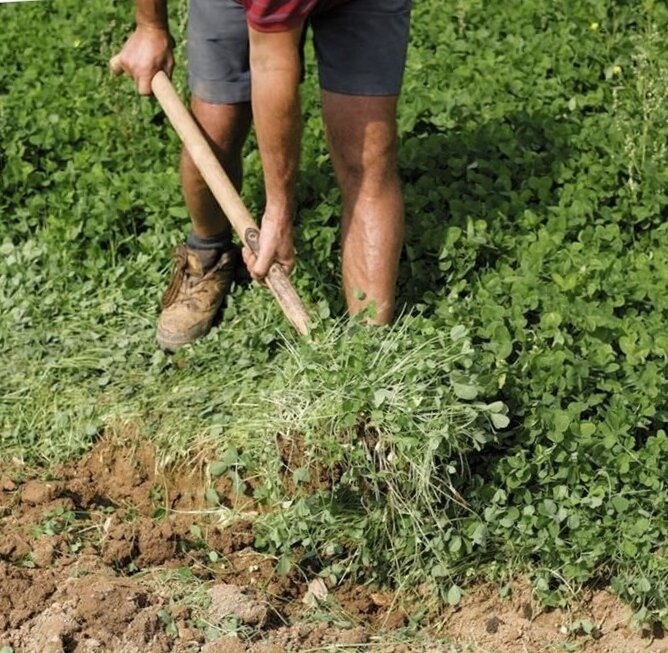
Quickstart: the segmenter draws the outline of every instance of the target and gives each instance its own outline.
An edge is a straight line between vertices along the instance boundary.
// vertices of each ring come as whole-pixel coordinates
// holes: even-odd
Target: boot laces
[[[179,245],[174,252],[174,263],[169,283],[161,299],[161,308],[165,309],[172,305],[178,297],[179,293],[188,274],[188,248],[184,245]],[[213,266],[202,275],[199,281],[204,281],[210,278],[217,272],[233,262],[233,252],[230,250],[221,255]]]
[[[174,252],[174,263],[170,279],[168,286],[163,295],[161,301],[161,305],[162,309],[167,308],[173,304],[177,298],[181,287],[185,277],[188,262],[187,257],[187,250],[185,246],[179,245]]]

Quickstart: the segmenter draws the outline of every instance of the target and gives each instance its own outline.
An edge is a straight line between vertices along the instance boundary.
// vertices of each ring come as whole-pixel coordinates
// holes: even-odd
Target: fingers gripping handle
[[[154,77],[151,84],[153,92],[188,151],[195,165],[237,234],[253,253],[257,255],[259,244],[259,232],[257,226],[199,128],[179,97],[166,74],[160,70]],[[309,330],[309,319],[305,308],[294,287],[280,265],[273,263],[266,278],[267,284],[290,322],[301,335],[306,335]]]
[[[300,299],[283,268],[277,263],[273,263],[266,277],[266,282],[288,319],[300,335],[307,335],[309,330],[308,318]],[[244,242],[256,257],[259,253],[259,239],[260,233],[257,228],[250,227],[246,229],[243,238]]]

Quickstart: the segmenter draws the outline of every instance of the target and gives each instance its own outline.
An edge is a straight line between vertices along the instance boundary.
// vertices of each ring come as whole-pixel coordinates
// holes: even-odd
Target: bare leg
[[[237,258],[234,252],[226,247],[231,230],[230,225],[196,168],[191,158],[184,148],[181,158],[181,176],[183,195],[192,220],[193,235],[208,242],[212,247],[179,247],[176,252],[171,278],[162,300],[162,308],[156,331],[156,339],[163,349],[172,351],[207,334],[233,282]],[[191,108],[195,118],[234,185],[239,189],[242,179],[241,152],[250,125],[251,113],[249,104],[215,105],[193,98]]]
[[[372,97],[344,95],[323,91],[323,110],[330,153],[343,197],[342,236],[342,261],[344,289],[349,312],[355,314],[373,302],[376,307],[376,315],[372,322],[384,325],[392,320],[394,309],[394,299],[399,257],[403,241],[404,221],[404,209],[396,162],[396,110],[397,98],[393,96]]]
[[[191,109],[195,119],[203,130],[223,167],[238,191],[242,182],[242,171],[241,152],[251,124],[251,109],[249,103],[226,105],[211,104],[194,97],[191,103]],[[196,168],[187,152],[184,148],[181,155],[180,170],[183,195],[192,220],[193,231],[200,239],[230,233],[230,225]]]

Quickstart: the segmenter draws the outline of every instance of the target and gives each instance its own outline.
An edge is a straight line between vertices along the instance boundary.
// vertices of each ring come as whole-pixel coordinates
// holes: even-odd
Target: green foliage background
[[[429,492],[421,495],[420,523],[440,522],[425,532],[407,527],[414,515],[394,505],[396,531],[380,534],[353,521],[340,542],[312,539],[336,518],[323,507],[324,494],[297,500],[297,520],[259,526],[258,544],[284,552],[304,543],[325,558],[333,573],[348,549],[361,547],[354,569],[370,574],[410,559],[411,579],[430,576],[446,589],[485,568],[502,575],[527,567],[543,600],[558,604],[583,583],[606,581],[638,610],[638,618],[668,618],[665,545],[668,534],[668,376],[668,225],[668,45],[668,11],[662,2],[594,0],[556,4],[537,1],[421,0],[415,6],[411,48],[400,112],[401,156],[408,220],[399,296],[411,316],[400,317],[392,339],[400,348],[382,359],[385,370],[397,369],[403,351],[419,352],[407,360],[419,382],[400,385],[405,407],[426,392],[429,411],[450,408],[468,416],[435,446],[431,461],[448,466],[447,489],[467,498],[465,511],[439,493],[429,515]],[[298,383],[308,406],[344,385],[358,403],[334,403],[338,432],[351,433],[350,415],[367,414],[387,428],[390,413],[402,425],[393,436],[407,441],[406,470],[415,470],[430,420],[396,406],[398,379],[363,386],[367,362],[385,338],[327,322],[341,313],[337,245],[339,200],[325,148],[312,59],[303,93],[307,118],[300,190],[298,286],[323,321],[321,348],[297,345],[267,293],[237,288],[220,329],[176,360],[154,350],[152,328],[172,246],[182,239],[187,221],[176,178],[178,142],[153,102],[136,98],[128,82],[109,78],[106,63],[132,27],[127,6],[98,1],[0,5],[0,349],[0,445],[3,454],[46,463],[81,452],[109,424],[130,420],[158,442],[167,461],[222,438],[220,457],[238,456],[252,440],[264,454],[231,463],[236,473],[278,460],[240,427],[273,390]],[[245,199],[256,214],[262,206],[260,164],[251,143],[247,149]],[[354,487],[370,470],[340,450],[321,452],[313,435],[313,461],[352,464]],[[256,430],[265,440],[284,428],[285,411],[276,410]],[[182,34],[186,11],[174,6],[173,32]],[[511,423],[501,434],[493,428],[505,425],[498,399],[507,404]],[[454,352],[451,366],[433,369],[443,352]],[[406,473],[403,500],[411,496],[416,477]],[[176,80],[184,91],[183,56]],[[331,422],[317,422],[314,434],[330,428]]]

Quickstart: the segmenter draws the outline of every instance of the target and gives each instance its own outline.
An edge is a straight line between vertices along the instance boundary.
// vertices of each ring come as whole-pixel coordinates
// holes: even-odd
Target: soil
[[[289,651],[370,650],[386,653],[445,652],[530,653],[548,651],[584,650],[594,653],[668,653],[668,641],[661,632],[634,632],[628,626],[632,611],[605,590],[590,594],[574,612],[542,611],[533,600],[528,582],[519,578],[513,585],[510,599],[500,599],[497,586],[481,585],[469,589],[461,605],[434,618],[423,631],[407,636],[408,615],[399,608],[392,593],[350,585],[332,589],[296,570],[286,575],[277,574],[275,560],[253,549],[253,504],[247,495],[236,496],[222,481],[214,485],[228,513],[209,510],[204,493],[209,484],[203,463],[196,468],[160,470],[152,446],[133,437],[123,441],[111,437],[102,439],[85,457],[53,471],[45,479],[44,472],[6,465],[0,472],[0,647],[9,646],[14,653],[280,653]],[[592,637],[568,628],[580,618],[597,625]],[[286,467],[296,462],[286,456]]]

